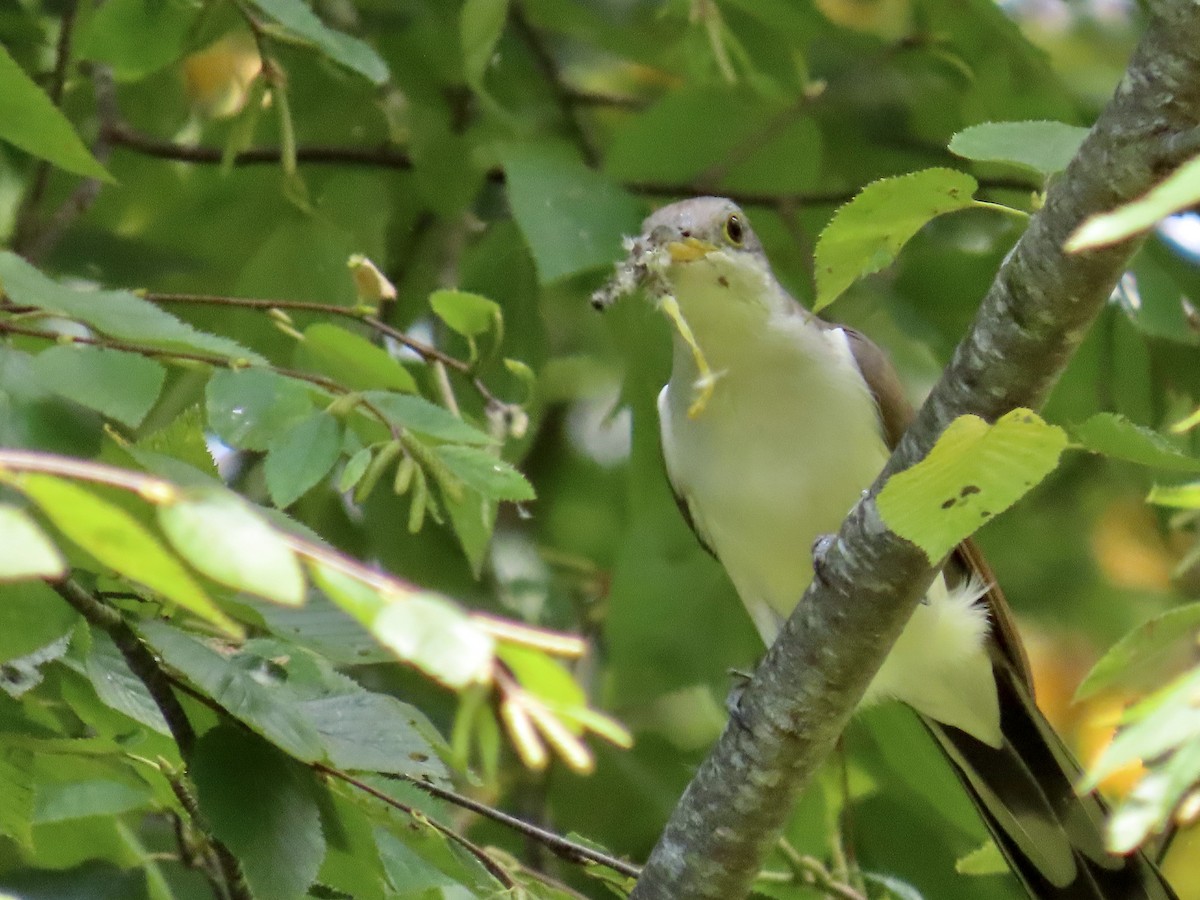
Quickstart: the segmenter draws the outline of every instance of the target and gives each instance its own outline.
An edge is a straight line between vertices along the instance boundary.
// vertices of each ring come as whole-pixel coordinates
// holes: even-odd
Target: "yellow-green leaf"
[[[1200,509],[1200,482],[1192,482],[1187,484],[1175,485],[1155,485],[1147,497],[1147,502],[1161,506],[1186,509]]]
[[[46,94],[21,68],[0,43],[0,141],[6,141],[33,155],[47,160],[67,171],[113,183],[114,179],[85,146],[72,125]]]
[[[372,587],[327,564],[311,561],[310,568],[314,581],[331,600],[369,629],[375,638],[402,660],[408,662],[449,687],[459,689],[489,678],[494,650],[494,639],[447,599],[430,592],[414,591],[401,595],[384,596]]]
[[[294,553],[280,534],[236,495],[220,489],[210,489],[187,494],[158,508],[159,524],[176,550],[194,567],[215,581],[287,605],[299,605],[304,601],[305,581],[301,567]]]
[[[820,235],[815,252],[817,294],[815,309],[820,310],[831,303],[860,277],[879,271],[894,261],[903,245],[934,217],[971,206],[977,184],[971,176],[949,169],[936,168],[872,182],[852,200],[840,208]]]
[[[1033,169],[1043,175],[1048,176],[1063,170],[1074,156],[1089,129],[1052,121],[1016,121],[1012,122],[987,122],[972,126],[954,135],[948,147],[951,152],[964,158],[981,161],[1004,162]]]
[[[212,601],[179,560],[169,553],[151,533],[125,510],[68,481],[48,475],[26,474],[14,480],[14,485],[34,501],[56,528],[102,563],[215,625],[230,635],[241,636],[242,628]]]
[[[6,504],[0,504],[0,535],[4,536],[0,542],[0,581],[18,580],[30,578],[56,578],[62,575],[65,569],[64,561],[54,545],[30,517],[20,508]]]
[[[978,416],[962,416],[950,423],[925,460],[891,478],[878,496],[877,505],[886,525],[897,534],[917,544],[934,563],[997,514],[1007,509],[1055,468],[1068,442],[1064,430],[1045,422],[1030,410],[1017,408],[990,426]]]
[[[1066,241],[1065,248],[1069,253],[1102,247],[1124,240],[1148,229],[1167,216],[1193,206],[1200,201],[1200,157],[1195,157],[1180,167],[1166,179],[1140,198],[1104,213],[1094,215],[1085,220]]]
[[[378,389],[412,393],[417,392],[417,385],[411,373],[385,350],[360,335],[328,323],[318,323],[305,328],[303,341],[297,344],[296,353],[297,364],[309,370],[329,376],[352,390],[371,390]]]

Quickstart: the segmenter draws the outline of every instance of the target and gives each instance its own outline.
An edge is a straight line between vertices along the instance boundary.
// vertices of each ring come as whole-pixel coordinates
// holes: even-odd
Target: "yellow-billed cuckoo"
[[[834,531],[879,471],[913,414],[884,353],[858,332],[822,321],[802,307],[781,286],[743,212],[730,200],[706,197],[668,205],[646,219],[641,237],[627,241],[628,258],[593,302],[599,308],[641,287],[650,293],[675,324],[672,373],[658,400],[662,446],[669,480],[695,533],[723,565],[763,639],[768,645],[814,576],[810,550],[817,538]],[[897,698],[915,709],[952,764],[1010,865],[1033,897],[1123,900],[1175,897],[1171,889],[1144,855],[1114,856],[1103,849],[1104,806],[1095,795],[1076,796],[1079,768],[1034,704],[1027,664],[1006,603],[977,549],[965,542],[952,555],[872,681],[863,703]]]

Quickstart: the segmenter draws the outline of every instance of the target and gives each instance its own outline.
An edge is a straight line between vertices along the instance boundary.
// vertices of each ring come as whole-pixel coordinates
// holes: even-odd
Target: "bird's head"
[[[593,296],[593,305],[602,310],[622,296],[643,287],[653,300],[674,295],[685,313],[709,314],[719,311],[724,315],[736,311],[768,312],[781,294],[760,242],[743,211],[731,200],[715,197],[701,197],[678,202],[659,209],[644,221],[641,236],[626,240],[627,258],[617,265],[616,275]]]

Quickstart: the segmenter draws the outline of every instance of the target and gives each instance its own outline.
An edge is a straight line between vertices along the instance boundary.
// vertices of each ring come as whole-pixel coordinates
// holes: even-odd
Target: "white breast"
[[[812,578],[811,547],[816,537],[834,531],[888,458],[873,398],[859,374],[843,330],[817,328],[798,313],[778,315],[743,340],[730,327],[720,334],[704,334],[692,323],[712,367],[722,374],[704,411],[689,419],[696,373],[690,352],[677,337],[673,373],[658,399],[664,457],[672,484],[687,504],[698,531],[720,559],[766,643],[773,641],[780,623],[798,601]],[[955,725],[994,745],[999,742],[999,715],[990,663],[983,650],[987,616],[976,603],[979,592],[950,594],[939,583],[919,609],[868,691],[867,700],[897,697],[939,721]]]

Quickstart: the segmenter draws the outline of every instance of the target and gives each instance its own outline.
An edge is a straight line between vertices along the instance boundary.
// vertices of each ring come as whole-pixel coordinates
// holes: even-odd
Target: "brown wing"
[[[1032,692],[1032,682],[1027,655],[1015,626],[1014,618],[1006,599],[997,584],[995,576],[975,542],[969,539],[960,544],[953,552],[944,572],[953,584],[973,573],[991,588],[985,598],[993,626],[992,633],[995,649],[1027,689]],[[893,450],[913,418],[914,412],[905,395],[898,377],[886,354],[875,344],[859,332],[843,327],[848,337],[851,350],[880,411],[880,422],[888,447]]]

